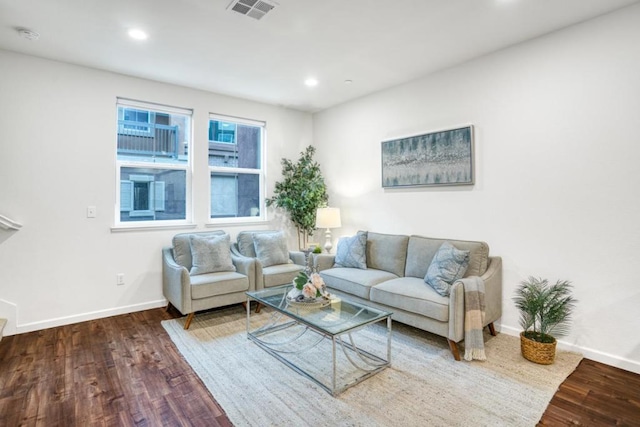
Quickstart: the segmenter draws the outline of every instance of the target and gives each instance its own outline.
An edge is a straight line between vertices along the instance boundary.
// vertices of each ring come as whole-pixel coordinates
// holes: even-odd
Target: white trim
[[[258,217],[244,217],[222,218],[217,218],[218,222],[214,222],[215,218],[211,221],[204,224],[204,227],[211,228],[215,227],[236,226],[244,226],[263,225],[270,224],[270,221],[257,216]]]
[[[131,313],[166,306],[167,303],[165,299],[136,304],[89,312],[75,315],[56,318],[41,321],[18,325],[17,330],[18,334],[51,328],[92,320],[118,315]]]
[[[131,221],[132,226],[118,225],[111,226],[111,232],[147,231],[152,230],[193,229],[197,228],[197,224],[190,222],[180,223],[173,221]],[[126,222],[121,224],[127,224]]]
[[[562,350],[580,353],[586,358],[608,365],[626,370],[635,373],[640,374],[640,362],[632,360],[619,356],[593,349],[569,343],[565,341],[558,340],[557,348]],[[508,335],[519,337],[520,333],[523,329],[498,324],[498,329],[501,333],[505,333]]]
[[[266,121],[262,121],[258,120],[225,115],[214,113],[209,113],[209,120],[213,120],[227,122],[232,122],[237,124],[241,124],[265,128],[266,126]]]
[[[19,230],[22,226],[22,224],[15,221],[5,216],[1,215],[0,216],[0,228],[2,228],[8,230]]]
[[[168,113],[180,114],[192,116],[193,114],[193,109],[171,106],[149,102],[140,101],[117,97],[116,102],[117,106],[130,107],[137,109],[141,109],[155,112]]]

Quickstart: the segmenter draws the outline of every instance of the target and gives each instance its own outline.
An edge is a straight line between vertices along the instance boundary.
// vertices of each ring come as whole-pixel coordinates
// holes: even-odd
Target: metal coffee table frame
[[[318,321],[316,313],[324,308],[307,309],[291,306],[286,299],[286,295],[293,285],[286,285],[247,293],[247,336],[259,346],[295,371],[313,381],[334,397],[346,390],[383,370],[391,364],[391,342],[392,330],[391,313],[375,309],[364,305],[341,300],[337,303],[341,308],[339,318],[328,325]],[[285,357],[292,352],[279,349],[280,345],[293,343],[308,333],[316,334],[317,338],[311,344],[294,352],[301,353],[314,347],[325,339],[331,340],[332,361],[330,384],[326,384]],[[386,320],[387,332],[387,340],[386,359],[359,348],[356,344],[352,334],[371,325]],[[336,355],[338,347],[342,350],[347,359],[352,366],[364,373],[346,384],[337,384],[338,370]],[[273,309],[268,323],[251,331],[251,299]],[[286,342],[271,343],[261,338],[273,333],[289,329],[298,328]]]

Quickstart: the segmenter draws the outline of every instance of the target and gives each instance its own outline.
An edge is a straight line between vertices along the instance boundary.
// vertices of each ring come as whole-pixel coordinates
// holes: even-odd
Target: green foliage
[[[314,254],[318,254],[322,253],[322,248],[319,246],[315,246],[314,250],[313,248],[313,252]]]
[[[539,342],[553,342],[553,335],[558,336],[566,335],[570,319],[577,301],[571,295],[572,286],[569,281],[557,281],[555,285],[550,285],[546,279],[530,277],[527,281],[522,282],[516,291],[515,304],[520,311],[520,324],[525,332],[526,337]]]
[[[302,290],[305,284],[309,281],[309,276],[304,272],[306,271],[301,271],[298,275],[294,280],[295,285],[297,289]]]
[[[311,235],[315,229],[316,213],[317,208],[326,206],[328,202],[327,188],[318,163],[314,161],[313,156],[316,149],[312,146],[308,146],[296,163],[284,158],[281,160],[283,180],[275,183],[274,197],[266,199],[267,206],[274,206],[285,209],[289,214],[291,220],[296,226],[299,232]]]

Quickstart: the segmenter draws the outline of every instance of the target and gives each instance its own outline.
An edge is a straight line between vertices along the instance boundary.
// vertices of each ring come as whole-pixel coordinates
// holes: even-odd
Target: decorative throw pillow
[[[357,235],[350,237],[344,237],[340,238],[337,247],[335,261],[335,267],[347,267],[363,269],[367,269],[366,258],[366,253],[367,231],[358,231]]]
[[[469,263],[470,251],[457,249],[449,242],[444,242],[437,251],[428,269],[424,280],[428,284],[437,292],[443,296],[449,296],[451,284],[463,277],[467,269]]]
[[[273,265],[286,264],[289,262],[289,255],[285,236],[283,232],[276,232],[274,233],[257,233],[253,234],[253,238],[256,255],[263,267],[268,267]]]
[[[190,271],[190,275],[197,275],[216,272],[229,271],[237,271],[232,262],[230,251],[230,238],[228,234],[216,236],[205,236],[189,235],[192,255],[192,267]]]

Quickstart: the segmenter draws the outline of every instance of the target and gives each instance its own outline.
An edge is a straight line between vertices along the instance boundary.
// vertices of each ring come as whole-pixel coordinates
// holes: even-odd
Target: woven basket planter
[[[553,343],[541,343],[525,337],[522,331],[520,335],[521,347],[521,351],[524,358],[535,363],[546,365],[553,364],[555,358],[557,341],[554,339]]]

